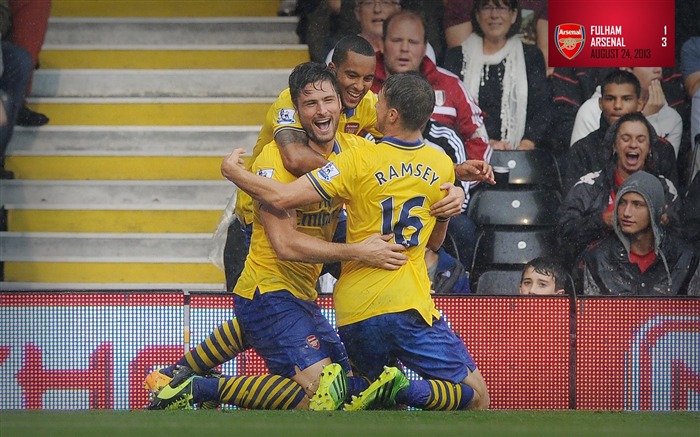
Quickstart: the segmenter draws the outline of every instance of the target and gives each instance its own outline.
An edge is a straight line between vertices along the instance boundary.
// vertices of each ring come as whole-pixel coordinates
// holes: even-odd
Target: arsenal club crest
[[[585,44],[585,31],[583,26],[575,23],[565,23],[555,27],[555,32],[554,36],[557,48],[562,55],[569,60],[574,59],[582,50]]]
[[[320,346],[320,342],[319,341],[315,335],[309,335],[306,339],[307,345],[312,348],[316,350],[319,350]]]

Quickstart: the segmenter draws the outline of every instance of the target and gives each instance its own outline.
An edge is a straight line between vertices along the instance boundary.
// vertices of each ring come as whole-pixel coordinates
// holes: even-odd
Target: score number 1
[[[664,26],[664,35],[661,39],[661,45],[662,47],[666,47],[667,45],[667,37],[665,36],[667,33],[667,26]]]

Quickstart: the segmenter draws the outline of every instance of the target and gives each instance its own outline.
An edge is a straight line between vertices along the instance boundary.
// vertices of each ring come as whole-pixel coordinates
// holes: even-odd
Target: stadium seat
[[[481,274],[489,270],[500,269],[517,270],[521,271],[525,264],[537,257],[551,257],[555,255],[556,247],[556,236],[553,228],[545,228],[530,230],[511,230],[485,229],[481,231],[477,239],[473,261],[470,272],[470,277],[473,284],[478,284]]]
[[[521,270],[490,270],[483,273],[479,278],[476,290],[476,294],[483,295],[515,295],[519,294],[519,285],[522,274]]]
[[[540,149],[535,149],[531,150],[494,150],[489,163],[493,166],[507,167],[509,170],[509,188],[525,186],[545,186],[560,191],[562,186],[561,175],[556,160],[552,154],[548,151]]]
[[[558,218],[558,212],[561,202],[561,196],[558,191],[551,189],[501,190],[487,189],[482,189],[475,192],[471,198],[467,212],[469,216],[479,227],[502,226],[555,226]]]

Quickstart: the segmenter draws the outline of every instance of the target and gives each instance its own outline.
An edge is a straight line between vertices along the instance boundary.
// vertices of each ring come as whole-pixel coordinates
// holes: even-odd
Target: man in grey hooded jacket
[[[661,181],[655,176],[640,170],[628,177],[618,191],[615,203],[613,224],[615,231],[599,243],[588,248],[583,255],[583,263],[584,295],[669,295],[700,294],[700,290],[690,290],[689,286],[692,276],[698,274],[698,258],[690,247],[684,242],[665,230],[661,222],[661,216],[664,209],[664,191]]]

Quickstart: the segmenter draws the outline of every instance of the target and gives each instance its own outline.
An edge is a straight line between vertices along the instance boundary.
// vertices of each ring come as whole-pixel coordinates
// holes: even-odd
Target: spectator
[[[663,185],[657,177],[643,171],[638,171],[626,179],[619,189],[614,206],[614,232],[598,244],[588,249],[584,254],[582,263],[584,283],[584,293],[588,295],[676,295],[688,293],[688,285],[698,266],[698,258],[684,242],[665,231],[661,221],[665,203]]]
[[[580,177],[589,173],[606,167],[613,158],[612,151],[603,143],[606,133],[611,125],[623,115],[637,111],[639,103],[640,87],[639,79],[631,73],[621,70],[613,70],[601,83],[601,96],[597,102],[601,111],[599,127],[571,146],[562,165],[564,193],[568,192],[572,185],[577,182]],[[655,167],[656,172],[677,184],[678,180],[676,158],[672,147],[666,140],[660,139],[651,145],[651,153],[654,159],[650,164]]]
[[[523,270],[520,283],[519,291],[521,295],[560,295],[566,293],[565,286],[567,280],[566,273],[562,267],[552,259],[543,257],[539,257],[532,260],[526,264]]]
[[[622,183],[631,175],[641,170],[649,172],[658,177],[663,183],[666,199],[663,222],[668,226],[679,227],[679,207],[678,194],[673,182],[656,173],[651,163],[650,145],[657,141],[655,132],[644,115],[638,111],[621,116],[608,131],[604,140],[604,147],[614,152],[614,158],[607,166],[583,176],[569,191],[562,203],[557,228],[560,250],[565,268],[572,268],[576,259],[589,244],[608,235],[613,230],[613,207],[617,192]]]
[[[547,66],[548,52],[548,0],[520,0],[520,24],[516,31],[521,37],[524,44],[535,45],[541,50]],[[474,30],[473,22],[474,16],[472,11],[474,0],[445,0],[444,26],[447,49],[458,47],[471,35]],[[552,69],[548,69],[547,73],[549,77]]]
[[[523,44],[517,33],[520,20],[520,7],[517,0],[477,0],[473,2],[472,19],[473,33],[459,46],[449,50],[446,56],[445,67],[460,77],[471,94],[478,97],[478,101],[485,115],[484,121],[491,145],[494,149],[503,150],[519,149],[524,150],[542,147],[551,117],[551,94],[546,75],[546,65],[542,52],[532,45]]]
[[[673,146],[676,157],[679,152],[683,128],[682,119],[678,112],[668,105],[661,83],[663,70],[659,67],[638,67],[634,68],[621,68],[630,72],[638,78],[641,87],[639,99],[639,106],[637,110],[641,111],[649,120],[659,137],[667,140]],[[599,127],[601,111],[598,102],[601,97],[601,90],[598,86],[595,92],[578,110],[572,131],[570,145],[574,143]]]
[[[464,266],[457,259],[453,257],[442,247],[437,251],[426,249],[425,261],[431,284],[431,292],[437,294],[467,294],[471,293],[471,289],[469,277]]]
[[[683,46],[681,53],[681,67],[686,93],[692,99],[690,123],[690,139],[692,150],[689,168],[689,180],[693,180],[695,176],[700,170],[700,151],[698,146],[700,131],[700,36],[696,36],[690,38]]]
[[[52,0],[9,0],[12,25],[8,36],[8,40],[21,47],[30,54],[33,67],[28,84],[25,90],[25,98],[31,94],[33,70],[39,67],[39,56],[46,33],[52,4]],[[21,126],[41,126],[49,123],[49,118],[45,115],[29,109],[25,100],[17,116],[17,124]]]
[[[2,41],[0,48],[1,52],[0,59],[0,179],[11,179],[15,175],[10,171],[5,169],[5,152],[12,137],[19,113],[23,105],[26,91],[32,72],[32,63],[31,58],[27,51],[17,45],[7,41]],[[0,13],[3,19],[1,25],[3,30],[9,28],[9,16],[7,2],[0,2]]]

